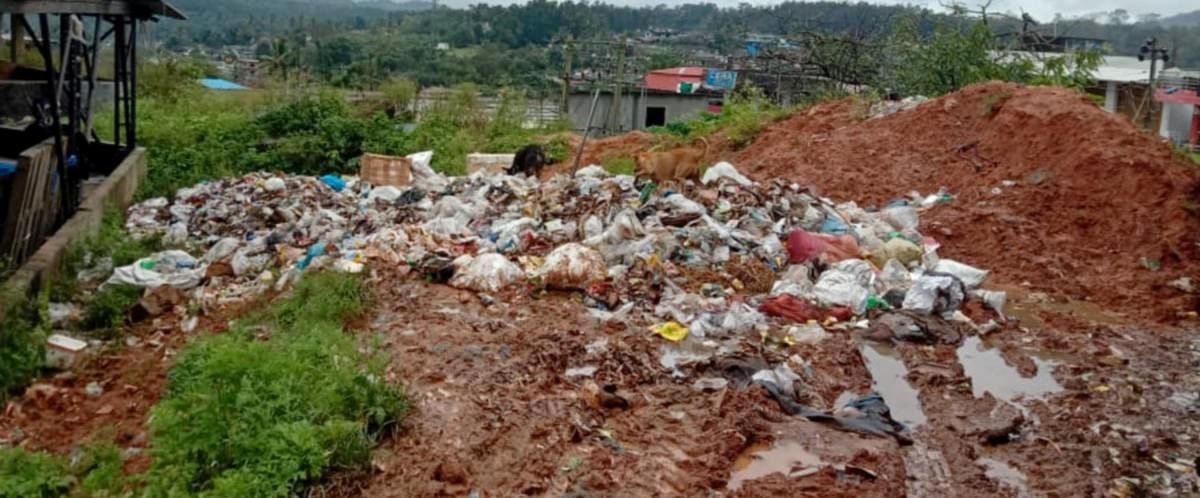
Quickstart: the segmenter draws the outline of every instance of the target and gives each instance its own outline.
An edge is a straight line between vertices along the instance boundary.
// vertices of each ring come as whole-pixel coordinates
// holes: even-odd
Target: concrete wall
[[[611,134],[645,128],[645,107],[665,107],[665,122],[690,119],[707,110],[709,100],[720,100],[720,97],[697,95],[647,94],[643,103],[638,93],[631,94],[625,93],[621,97],[617,129],[607,131]],[[575,129],[582,130],[586,125],[593,94],[576,93],[569,96],[569,117]],[[613,99],[612,93],[600,94],[592,124],[593,128],[603,128],[607,126]]]
[[[99,229],[106,206],[113,205],[127,207],[133,198],[138,186],[145,177],[147,164],[145,148],[137,148],[125,158],[113,173],[84,199],[75,215],[71,218],[38,248],[34,254],[6,280],[0,283],[0,321],[1,323],[12,306],[17,304],[16,297],[24,295],[34,295],[39,292],[49,275],[58,270],[59,263],[64,252],[72,242],[96,233]]]
[[[1190,104],[1176,103],[1163,103],[1163,113],[1161,125],[1159,130],[1160,136],[1168,139],[1175,143],[1182,144],[1188,142],[1190,138],[1189,134],[1191,129],[1194,105]]]

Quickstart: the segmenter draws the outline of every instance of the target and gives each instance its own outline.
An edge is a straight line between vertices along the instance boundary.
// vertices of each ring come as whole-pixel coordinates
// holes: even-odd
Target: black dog
[[[531,144],[520,149],[515,155],[514,160],[511,166],[508,170],[509,174],[514,175],[522,173],[536,177],[540,175],[541,171],[547,163],[546,157],[543,148],[539,145],[535,144]]]

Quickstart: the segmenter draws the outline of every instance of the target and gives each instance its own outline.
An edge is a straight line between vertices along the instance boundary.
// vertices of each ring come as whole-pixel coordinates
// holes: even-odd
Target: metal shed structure
[[[14,114],[25,117],[0,124],[0,162],[16,165],[8,179],[0,178],[0,256],[20,264],[48,234],[74,215],[79,206],[82,182],[89,177],[109,175],[136,147],[137,24],[163,17],[183,19],[183,14],[163,0],[0,0],[0,25],[11,25],[8,50],[12,63],[0,68],[0,86],[11,89],[0,102],[0,111],[19,108]],[[96,132],[100,124],[94,122],[103,51],[105,63],[111,58],[111,99],[113,111],[111,142],[102,142]]]

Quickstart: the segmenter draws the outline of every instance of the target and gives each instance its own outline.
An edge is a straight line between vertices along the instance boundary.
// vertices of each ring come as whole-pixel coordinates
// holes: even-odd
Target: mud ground
[[[1200,496],[1196,466],[1200,445],[1200,338],[1194,315],[1196,296],[1167,284],[1180,276],[1198,277],[1192,194],[1195,174],[1131,125],[1058,91],[992,84],[973,87],[905,113],[868,121],[852,101],[820,106],[769,127],[752,146],[729,155],[750,174],[810,182],[832,197],[879,205],[912,189],[927,194],[944,185],[959,197],[922,218],[948,256],[992,269],[994,282],[1009,292],[1009,322],[984,337],[971,335],[954,344],[876,343],[851,330],[835,330],[817,345],[786,345],[748,336],[718,356],[695,355],[647,332],[650,323],[603,321],[591,316],[577,293],[517,293],[481,297],[381,267],[371,277],[379,305],[359,328],[363,341],[380,340],[392,357],[387,380],[406,386],[415,410],[375,451],[369,472],[331,481],[324,494],[371,497],[444,496]],[[2,442],[67,454],[92,439],[111,439],[127,450],[129,471],[145,467],[147,411],[159,397],[176,350],[190,339],[168,321],[133,326],[128,345],[109,349],[67,373],[37,381],[24,395],[9,401],[0,417]],[[913,445],[844,431],[784,414],[760,386],[747,383],[730,365],[787,361],[802,375],[808,404],[835,411],[848,398],[875,390],[883,394],[896,418],[910,425]],[[652,139],[638,134],[590,142],[585,161],[644,148]],[[208,317],[200,329],[219,332],[234,310]],[[990,317],[974,305],[966,313],[981,322]],[[92,381],[104,388],[99,397],[86,394]]]

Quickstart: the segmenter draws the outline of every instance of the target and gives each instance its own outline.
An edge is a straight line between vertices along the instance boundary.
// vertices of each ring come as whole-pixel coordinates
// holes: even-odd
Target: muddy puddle
[[[1001,354],[1000,350],[989,345],[976,336],[965,338],[962,345],[956,351],[957,356],[964,369],[966,375],[971,378],[974,397],[981,397],[985,392],[989,392],[997,398],[1010,402],[1021,400],[1044,399],[1049,395],[1063,391],[1063,387],[1053,376],[1053,369],[1061,363],[1051,355],[1027,352],[1037,367],[1037,373],[1032,377],[1023,377],[1016,368],[1008,364]]]
[[[782,441],[775,443],[758,443],[751,446],[735,461],[732,473],[727,485],[728,490],[738,490],[745,482],[778,473],[793,479],[818,472],[824,464],[823,460],[796,441]]]
[[[900,355],[889,346],[869,342],[863,344],[860,348],[868,370],[872,377],[872,389],[880,394],[888,406],[894,419],[904,424],[911,429],[926,424],[927,418],[918,397],[920,392],[907,380],[908,371]]]
[[[1095,303],[1084,301],[1069,301],[1060,303],[1052,302],[1010,302],[1005,308],[1005,315],[1009,318],[1015,319],[1025,326],[1035,328],[1043,328],[1047,326],[1046,320],[1042,317],[1042,313],[1049,313],[1073,317],[1081,320],[1104,325],[1118,325],[1122,323],[1121,318]]]

